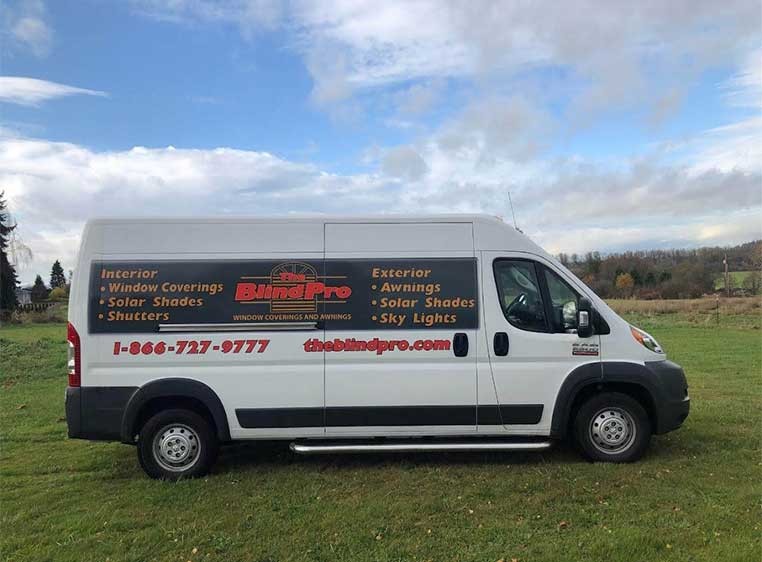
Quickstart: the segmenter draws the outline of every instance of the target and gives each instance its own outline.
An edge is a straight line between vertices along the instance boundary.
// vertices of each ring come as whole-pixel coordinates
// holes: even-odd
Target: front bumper
[[[688,386],[684,371],[681,367],[673,362],[667,360],[655,362],[647,362],[646,366],[654,375],[654,379],[658,384],[659,392],[654,396],[656,420],[655,434],[662,434],[674,430],[680,427],[688,416],[690,409],[690,398],[688,392]]]
[[[686,397],[685,399],[679,402],[673,402],[663,405],[657,414],[657,423],[656,434],[662,434],[679,428],[688,416],[690,408],[690,398]]]

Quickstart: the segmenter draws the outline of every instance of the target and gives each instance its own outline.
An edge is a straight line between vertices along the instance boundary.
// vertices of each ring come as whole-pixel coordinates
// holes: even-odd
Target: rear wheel
[[[587,400],[579,409],[575,418],[574,431],[577,444],[585,456],[594,461],[620,463],[633,462],[642,457],[649,445],[651,434],[651,423],[645,410],[639,402],[626,394],[611,392],[596,395]]]
[[[157,413],[146,422],[140,432],[137,449],[140,463],[145,472],[152,478],[170,480],[203,476],[208,473],[217,456],[218,443],[213,427],[205,418],[193,411],[181,409],[170,409]]]

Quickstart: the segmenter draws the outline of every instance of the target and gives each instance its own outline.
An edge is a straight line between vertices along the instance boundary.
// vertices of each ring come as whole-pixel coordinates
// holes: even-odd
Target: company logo
[[[599,356],[599,348],[598,344],[584,343],[574,343],[572,346],[572,356]]]
[[[299,262],[287,262],[274,267],[269,276],[247,276],[240,278],[247,280],[237,282],[234,301],[246,304],[269,304],[270,312],[293,313],[316,313],[320,303],[341,303],[350,297],[352,290],[349,285],[328,285],[326,277],[318,275],[313,266]]]

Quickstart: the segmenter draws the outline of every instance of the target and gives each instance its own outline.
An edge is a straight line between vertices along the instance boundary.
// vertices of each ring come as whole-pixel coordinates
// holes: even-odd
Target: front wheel
[[[137,446],[139,460],[142,467],[149,476],[156,479],[173,480],[197,477],[207,474],[217,457],[218,443],[214,430],[210,423],[196,412],[182,409],[171,409],[160,412],[149,419],[141,429]]]
[[[649,445],[651,434],[651,423],[645,410],[639,402],[626,394],[612,392],[595,395],[583,404],[577,413],[574,426],[576,442],[586,457],[594,461],[620,463],[633,462],[642,457]]]

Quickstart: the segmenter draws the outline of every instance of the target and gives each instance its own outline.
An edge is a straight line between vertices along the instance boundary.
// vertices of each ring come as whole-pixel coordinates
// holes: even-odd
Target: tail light
[[[79,335],[72,324],[68,323],[67,331],[68,351],[68,385],[71,387],[77,387],[81,386],[81,348]]]

